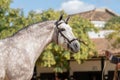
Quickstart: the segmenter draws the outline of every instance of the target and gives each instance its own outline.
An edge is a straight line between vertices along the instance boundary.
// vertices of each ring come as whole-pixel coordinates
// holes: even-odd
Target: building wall
[[[54,73],[53,68],[49,67],[51,68],[45,67],[43,67],[37,66],[37,76],[40,76],[40,73],[53,73],[53,71]]]
[[[93,60],[95,61],[91,60],[89,61],[84,62],[86,63],[81,64],[77,64],[77,62],[73,61],[72,61],[70,65],[71,65],[71,74],[76,71],[101,71],[101,60]],[[106,75],[109,70],[114,70],[115,69],[115,65],[111,63],[107,60],[105,62],[106,67],[105,65],[105,73]]]
[[[93,23],[95,27],[102,28],[105,26],[106,22],[104,21],[91,21],[91,23]]]
[[[86,61],[82,64],[79,64],[75,61],[71,61],[70,64],[71,70],[70,71],[70,75],[73,75],[73,72],[77,72],[82,71],[82,72],[91,71],[101,71],[101,60],[88,60],[90,61]],[[37,72],[39,77],[40,73],[53,73],[53,71],[54,73],[53,68],[46,68],[37,66]],[[111,63],[107,60],[105,62],[106,67],[105,65],[105,74],[108,74],[108,71],[112,71],[110,70],[114,71],[115,67],[115,65]]]

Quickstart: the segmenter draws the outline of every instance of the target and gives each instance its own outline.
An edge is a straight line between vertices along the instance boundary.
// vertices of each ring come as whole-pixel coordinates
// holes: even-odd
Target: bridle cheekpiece
[[[62,33],[63,29],[62,31],[58,26],[59,26],[63,23],[67,23],[64,21],[62,22],[56,21],[55,26],[56,24],[57,33],[58,31],[57,36],[57,43],[60,43],[58,41],[58,37],[60,33],[62,37],[65,37],[63,38],[67,40],[70,45],[73,41],[78,40],[79,39],[75,38],[71,40],[70,40]]]

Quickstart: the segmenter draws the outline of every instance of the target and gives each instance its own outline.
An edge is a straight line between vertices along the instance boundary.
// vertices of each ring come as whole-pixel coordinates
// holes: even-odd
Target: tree
[[[108,30],[112,30],[112,32],[108,35],[106,37],[111,43],[111,45],[115,48],[120,48],[120,16],[116,16],[118,17],[114,17],[109,20],[105,25],[104,29]]]
[[[11,2],[11,0],[1,0],[0,3],[0,31],[3,31],[1,30],[7,29],[7,25],[9,25],[9,23],[7,23],[8,18],[7,15],[8,17],[8,12],[10,8],[9,7],[9,6]],[[0,38],[2,36],[0,33]]]
[[[20,9],[11,9],[10,6],[10,2],[11,4],[12,0],[1,0],[0,3],[0,19],[1,17],[0,22],[0,39],[10,36],[14,33],[18,31],[18,28],[19,30],[22,26],[26,25],[22,23],[26,20],[25,19],[24,15],[22,15],[22,10]]]

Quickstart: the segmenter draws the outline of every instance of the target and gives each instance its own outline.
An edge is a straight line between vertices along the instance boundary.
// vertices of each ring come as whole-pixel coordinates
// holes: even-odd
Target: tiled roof
[[[108,21],[111,17],[115,16],[119,16],[117,14],[110,10],[105,8],[100,8],[96,9],[89,11],[79,13],[70,15],[72,16],[76,15],[80,15],[82,17],[91,21]]]
[[[115,53],[115,55],[120,53],[120,49],[113,49],[111,45],[110,46],[110,41],[106,40],[108,39],[102,38],[93,38],[92,40],[95,45],[96,48],[98,52],[99,56],[104,56],[104,51],[102,50],[108,50],[114,53]]]

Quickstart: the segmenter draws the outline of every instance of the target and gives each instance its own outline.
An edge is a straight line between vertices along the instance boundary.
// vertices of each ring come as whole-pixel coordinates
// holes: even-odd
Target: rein
[[[57,39],[57,43],[58,43],[58,39],[59,33],[60,33],[62,37],[65,37],[63,38],[67,40],[70,45],[73,41],[78,40],[79,39],[75,39],[69,40],[62,32],[62,31],[58,26],[62,24],[63,23],[65,22],[58,23],[58,20],[55,24],[58,31]]]

